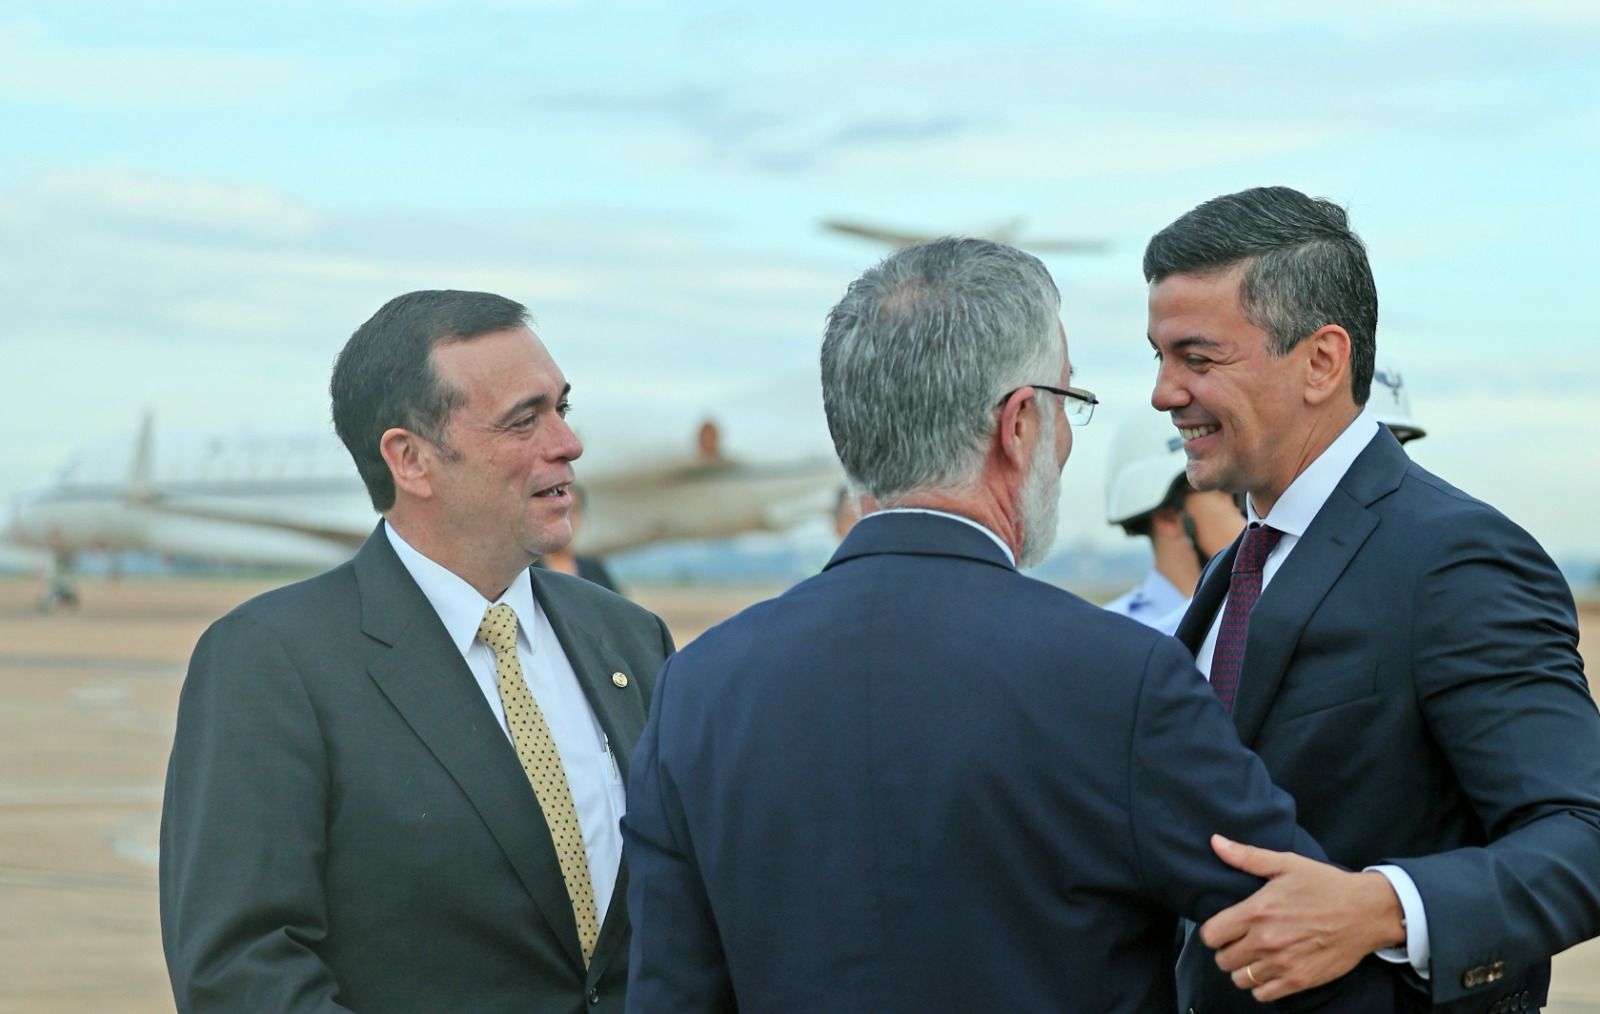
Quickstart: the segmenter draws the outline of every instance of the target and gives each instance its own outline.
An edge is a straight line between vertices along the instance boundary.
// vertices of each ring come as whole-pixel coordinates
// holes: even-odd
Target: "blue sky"
[[[1252,185],[1282,182],[1345,204],[1370,248],[1381,299],[1380,351],[1399,363],[1430,436],[1413,449],[1425,466],[1504,509],[1559,554],[1600,552],[1588,508],[1600,495],[1600,458],[1586,432],[1600,379],[1594,351],[1600,305],[1589,257],[1600,223],[1600,8],[1585,2],[1261,4],[1226,3],[772,3],[755,6],[651,2],[27,3],[0,6],[0,345],[8,365],[0,384],[0,498],[48,475],[78,444],[133,425],[148,406],[163,426],[273,427],[323,422],[327,370],[344,337],[390,295],[418,287],[485,287],[525,301],[570,379],[589,442],[688,432],[702,413],[721,419],[731,449],[763,457],[827,448],[814,371],[822,320],[847,283],[881,251],[822,231],[818,220],[838,216],[928,231],[977,231],[1022,216],[1026,234],[1101,237],[1113,244],[1104,256],[1050,256],[1079,378],[1106,401],[1066,468],[1062,540],[1118,538],[1102,521],[1101,470],[1115,424],[1146,406],[1151,379],[1139,258],[1147,236],[1201,200]]]

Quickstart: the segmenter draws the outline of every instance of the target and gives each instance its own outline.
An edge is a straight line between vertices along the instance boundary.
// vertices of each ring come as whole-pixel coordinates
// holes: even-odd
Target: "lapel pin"
[[[627,675],[621,672],[614,672],[611,678],[615,686],[619,688],[627,688],[629,681]]]

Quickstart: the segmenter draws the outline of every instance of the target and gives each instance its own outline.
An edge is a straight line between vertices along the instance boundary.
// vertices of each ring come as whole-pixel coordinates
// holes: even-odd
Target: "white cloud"
[[[1018,128],[992,132],[980,137],[932,138],[913,146],[847,149],[829,157],[830,166],[840,172],[883,178],[937,167],[941,178],[960,183],[1002,185],[1020,180],[1036,185],[1100,182],[1111,176],[1163,176],[1179,166],[1190,172],[1284,158],[1336,143],[1343,130],[1331,124],[1235,125],[1197,124],[1190,126],[1103,123],[1061,137]]]
[[[0,446],[0,483],[25,481],[47,449],[132,420],[151,401],[172,418],[322,419],[327,365],[346,333],[396,291],[442,285],[495,289],[528,301],[560,361],[590,389],[661,398],[689,413],[779,376],[812,376],[822,317],[848,281],[883,250],[818,233],[814,219],[838,214],[936,232],[1026,214],[1029,234],[1103,235],[1115,244],[1103,259],[1050,258],[1067,299],[1064,315],[1084,381],[1131,411],[1149,398],[1139,252],[1151,232],[1206,197],[1259,182],[1286,182],[1349,204],[1378,266],[1385,350],[1395,350],[1436,435],[1422,445],[1449,478],[1510,474],[1505,507],[1553,531],[1565,503],[1594,500],[1589,462],[1563,469],[1542,451],[1578,431],[1571,416],[1502,417],[1491,380],[1570,409],[1600,387],[1586,349],[1599,315],[1585,271],[1597,122],[1590,104],[1600,5],[1522,0],[1472,4],[1359,0],[1355,12],[1290,4],[1004,5],[947,19],[921,9],[823,4],[803,15],[756,7],[731,17],[665,4],[584,4],[541,18],[540,1],[447,5],[434,0],[328,8],[298,0],[236,16],[192,0],[118,5],[115,18],[39,0],[34,23],[0,27],[0,98],[21,113],[0,163],[0,343],[24,385],[0,404],[12,431],[42,435]],[[1107,414],[1081,435],[1066,482],[1083,486],[1078,525],[1109,539],[1096,499]],[[867,31],[823,32],[836,15]]]
[[[613,391],[645,391],[686,417],[723,405],[753,375],[813,370],[821,316],[847,280],[792,256],[751,254],[671,219],[571,210],[537,219],[520,212],[494,220],[396,213],[359,219],[307,206],[273,190],[117,172],[57,175],[0,194],[0,227],[35,241],[0,249],[0,299],[8,307],[3,343],[13,375],[28,378],[0,410],[37,439],[0,448],[0,478],[11,488],[42,476],[41,462],[55,463],[91,435],[128,426],[149,405],[173,423],[317,424],[324,419],[327,370],[345,335],[395,293],[423,287],[467,287],[500,291],[529,303],[550,346],[584,390],[614,402]],[[740,424],[740,434],[761,432],[756,424]],[[294,227],[273,230],[278,217]]]
[[[282,105],[289,100],[325,99],[329,93],[326,77],[293,60],[249,51],[229,52],[145,45],[90,45],[56,39],[38,23],[24,24],[0,24],[0,98],[99,107],[126,108],[159,105],[195,107],[257,107]],[[112,17],[132,17],[135,13],[120,6]]]
[[[119,168],[91,170],[69,170],[44,175],[29,197],[57,206],[60,211],[93,219],[122,220],[159,226],[189,227],[253,237],[284,239],[308,235],[319,223],[318,215],[302,203],[268,188],[201,180],[180,180]]]

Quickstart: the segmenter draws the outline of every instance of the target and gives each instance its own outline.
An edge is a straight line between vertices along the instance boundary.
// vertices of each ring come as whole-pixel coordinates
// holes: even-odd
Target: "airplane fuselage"
[[[8,542],[46,550],[61,562],[84,550],[155,552],[174,558],[318,569],[345,561],[373,529],[377,515],[346,451],[329,432],[173,434],[157,444],[148,421],[135,439],[108,442],[85,451],[52,481],[28,490],[14,504],[3,535]],[[842,474],[830,458],[775,464],[751,464],[684,453],[647,455],[640,451],[630,463],[586,453],[574,466],[587,495],[579,547],[586,553],[606,553],[663,540],[709,537],[790,527],[810,514],[826,511]]]

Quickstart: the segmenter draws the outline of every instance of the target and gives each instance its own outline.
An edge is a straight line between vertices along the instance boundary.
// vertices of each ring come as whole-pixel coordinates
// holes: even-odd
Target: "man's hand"
[[[1200,927],[1201,940],[1216,951],[1217,962],[1239,988],[1250,990],[1257,1002],[1269,1002],[1333,980],[1356,966],[1365,956],[1381,948],[1404,945],[1406,939],[1400,903],[1387,879],[1380,873],[1354,873],[1292,853],[1277,852],[1237,843],[1215,834],[1210,841],[1217,855],[1232,867],[1267,879],[1267,883],[1249,898],[1213,916]]]

